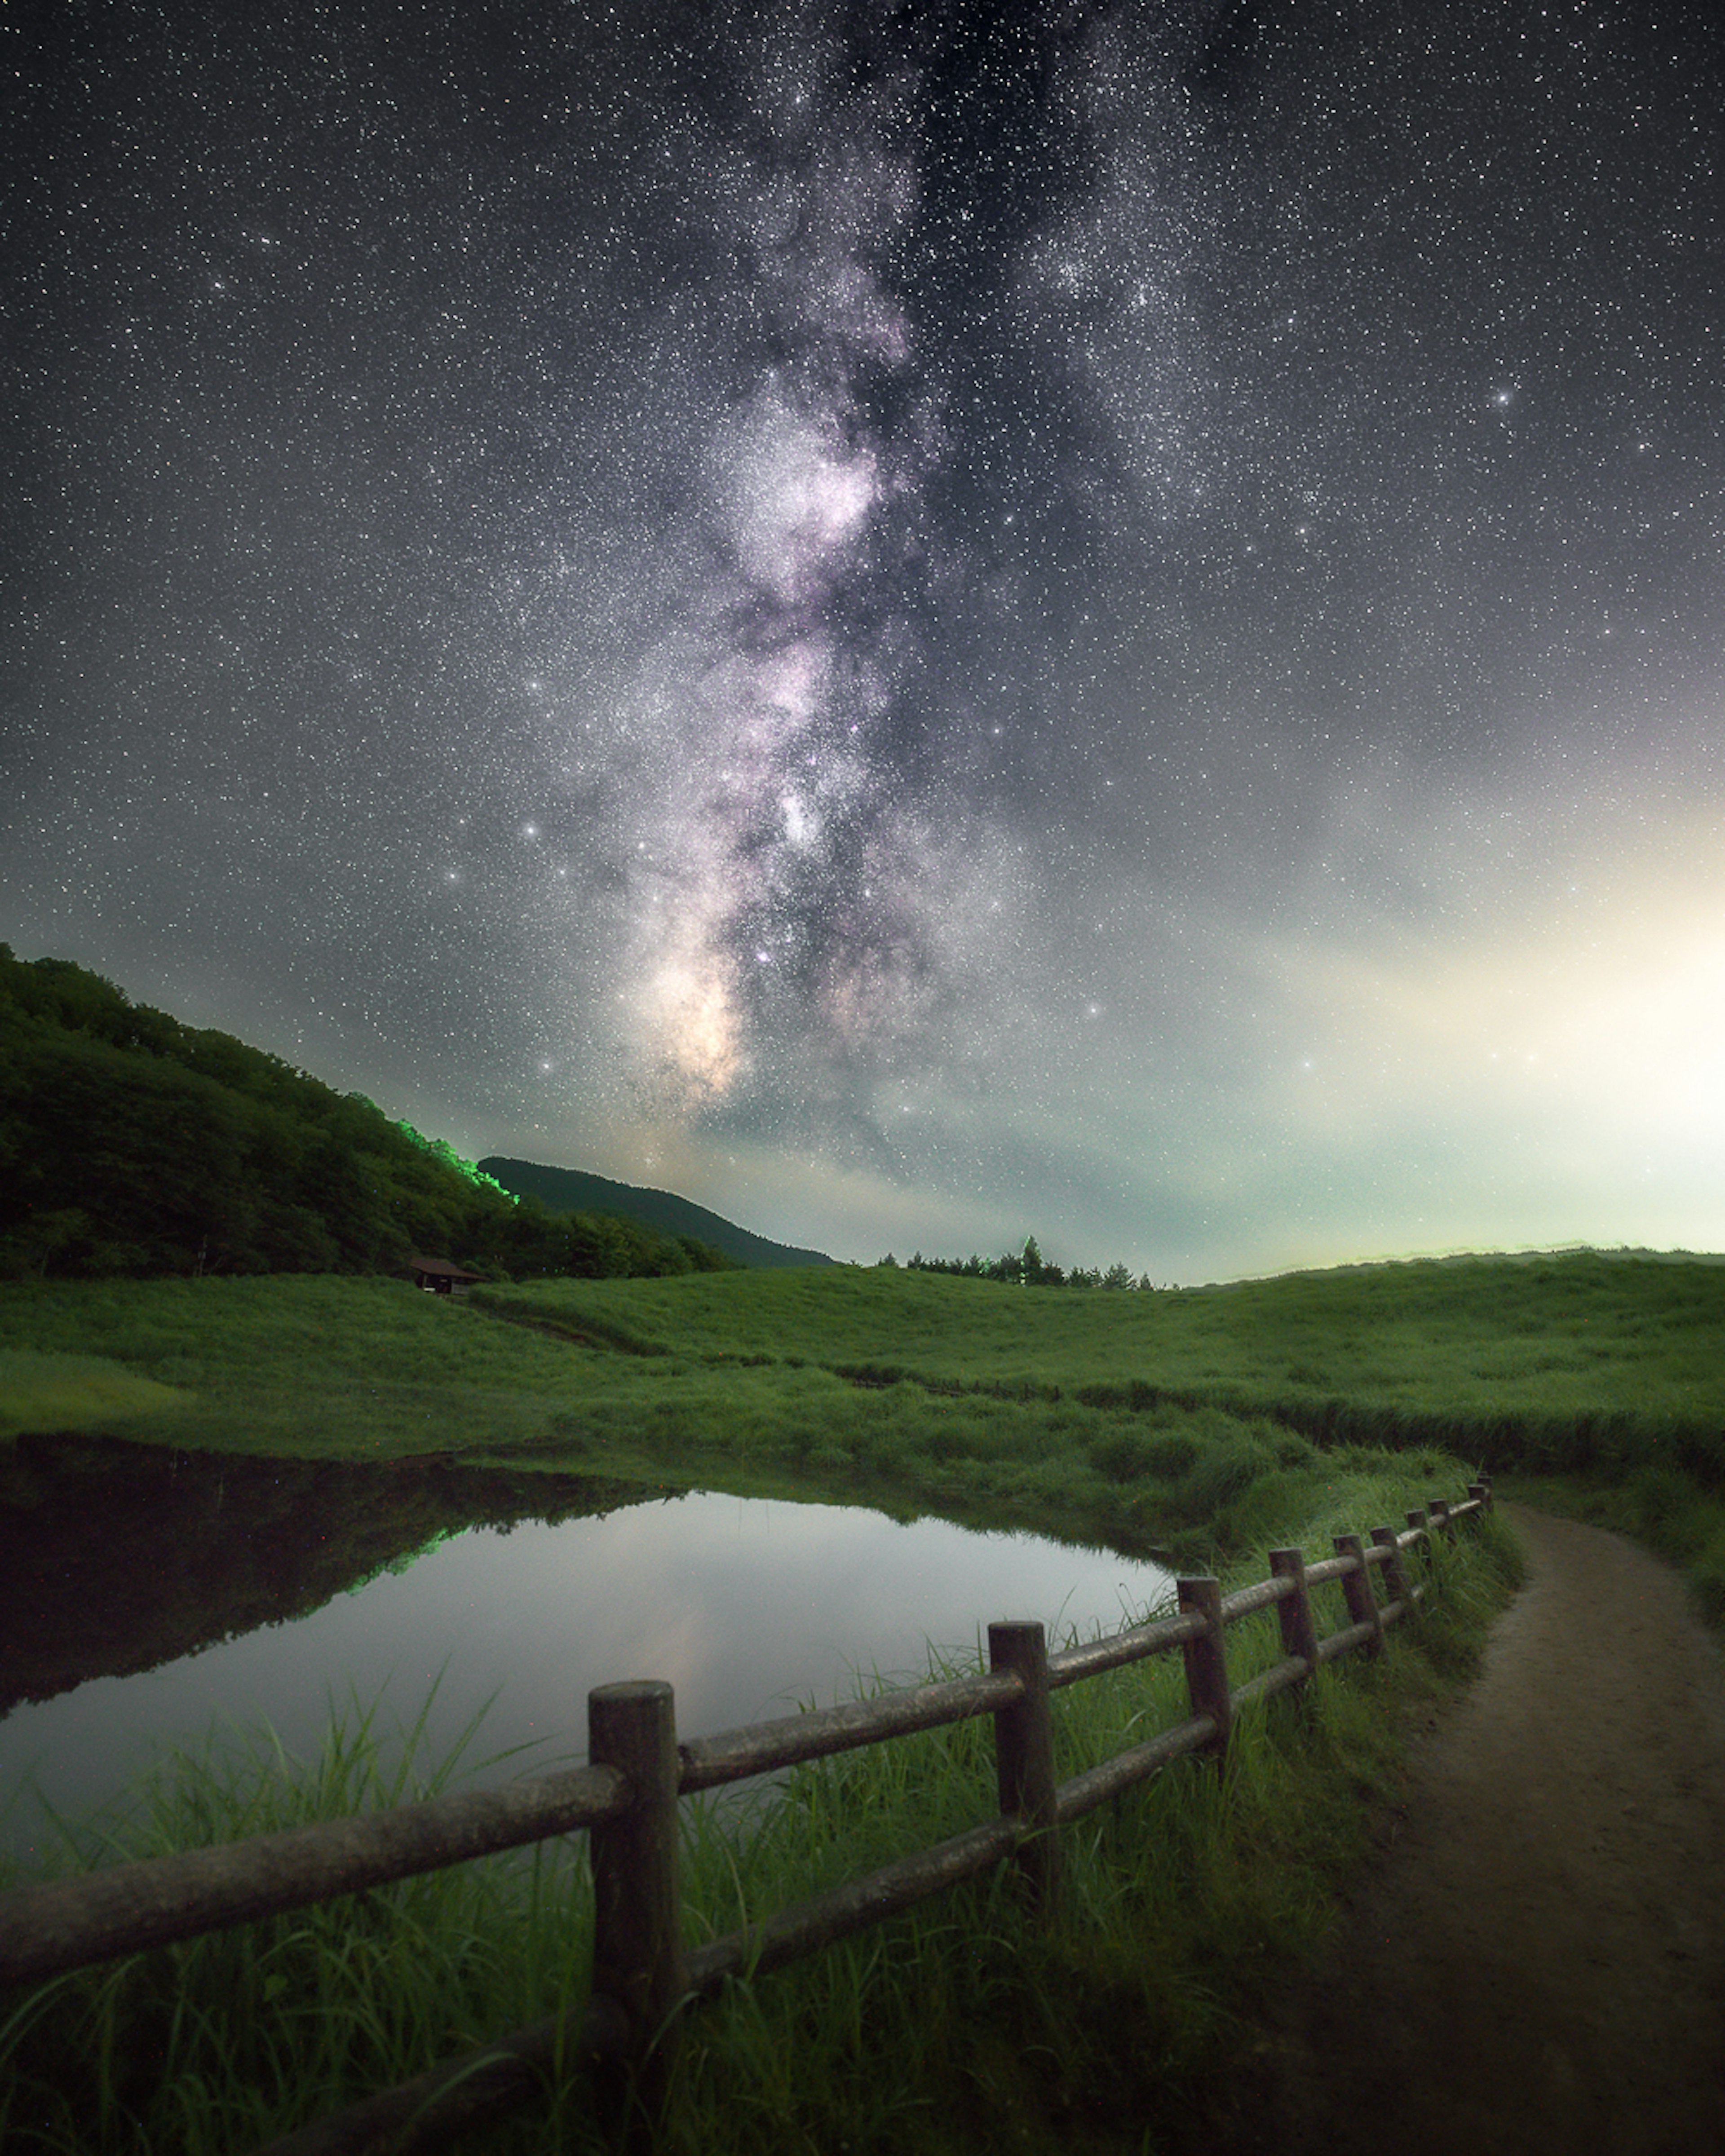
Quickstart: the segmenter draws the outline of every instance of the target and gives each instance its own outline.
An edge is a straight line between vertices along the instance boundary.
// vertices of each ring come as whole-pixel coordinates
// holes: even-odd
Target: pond
[[[412,1721],[436,1686],[429,1730],[434,1757],[489,1699],[475,1762],[519,1744],[532,1748],[476,1778],[493,1780],[584,1757],[587,1691],[620,1677],[662,1677],[675,1686],[679,1733],[694,1736],[851,1696],[860,1681],[925,1676],[931,1649],[975,1658],[991,1619],[1040,1617],[1056,1638],[1115,1630],[1168,1599],[1172,1578],[1158,1566],[1024,1534],[977,1533],[931,1517],[903,1522],[863,1508],[652,1491],[542,1475],[490,1476],[434,1462],[415,1474],[154,1455],[83,1443],[65,1459],[36,1450],[32,1504],[0,1488],[17,1548],[9,1577],[34,1584],[0,1592],[0,1635],[19,1643],[0,1718],[0,1809],[8,1851],[28,1862],[47,1830],[42,1801],[71,1816],[107,1801],[166,1743],[197,1743],[213,1725],[268,1722],[290,1752],[316,1748],[335,1702],[382,1700],[383,1725]],[[454,1526],[464,1508],[491,1523]]]

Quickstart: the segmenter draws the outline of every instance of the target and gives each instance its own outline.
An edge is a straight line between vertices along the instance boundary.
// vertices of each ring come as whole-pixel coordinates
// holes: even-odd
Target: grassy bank
[[[904,1516],[928,1512],[975,1527],[1025,1527],[1139,1554],[1165,1548],[1193,1562],[1263,1540],[1273,1520],[1360,1516],[1392,1458],[1383,1445],[1325,1447],[1271,1417],[1168,1398],[1085,1399],[1010,1371],[983,1379],[989,1348],[967,1342],[973,1296],[988,1298],[984,1316],[1034,1296],[973,1282],[834,1269],[824,1274],[737,1275],[768,1312],[752,1322],[769,1337],[805,1282],[832,1278],[840,1286],[773,1353],[711,1344],[749,1305],[614,1301],[602,1306],[523,1293],[458,1305],[387,1281],[307,1278],[29,1286],[0,1300],[0,1417],[9,1372],[23,1372],[13,1401],[39,1399],[43,1366],[61,1358],[60,1426],[97,1428],[162,1445],[278,1456],[379,1461],[439,1452],[482,1463],[753,1495],[868,1503]],[[900,1342],[931,1295],[944,1321],[945,1378],[887,1378],[878,1350]],[[1403,1479],[1464,1481],[1461,1464],[1431,1446],[1394,1466]],[[689,1337],[637,1353],[609,1343],[628,1330],[617,1312]],[[1063,1297],[1074,1317],[1087,1300],[1119,1308],[1153,1297]],[[128,1408],[115,1388],[155,1387],[146,1404]],[[865,1382],[853,1358],[863,1337],[876,1345]],[[1065,1349],[1076,1363],[1090,1337]]]
[[[1525,1478],[1559,1475],[1569,1500],[1668,1550],[1725,1608],[1725,1268],[1697,1260],[1578,1254],[1361,1268],[1168,1295],[1024,1290],[928,1274],[850,1268],[500,1289],[456,1305],[382,1281],[284,1279],[24,1286],[0,1299],[0,1432],[54,1423],[221,1451],[385,1461],[435,1452],[477,1464],[850,1502],[1057,1534],[1254,1574],[1271,1542],[1314,1548],[1460,1486],[1477,1465]],[[1071,1921],[1043,1938],[993,1887],[788,1974],[730,1995],[697,2023],[680,2071],[684,2137],[704,2149],[1129,2147],[1147,2122],[1153,2149],[1210,2147],[1223,2060],[1319,1922],[1393,1761],[1400,1712],[1461,1681],[1514,1567],[1496,1532],[1459,1564],[1432,1621],[1378,1666],[1344,1666],[1301,1714],[1276,1707],[1246,1724],[1219,1810],[1213,1782],[1180,1770],[1074,1840]],[[148,2147],[123,2121],[172,2056],[153,2145],[245,2147],[285,2114],[397,2076],[573,1995],[581,1866],[488,1865],[269,1929],[250,1953],[270,2009],[229,2030],[215,2003],[250,1994],[232,1941],[177,1950],[63,1985],[28,2041],[29,2071],[47,2089],[90,2057],[115,2123],[96,2132],[68,2095],[45,2148]],[[936,1838],[988,1810],[987,1763],[974,1730],[862,1755],[799,1778],[780,1810],[724,1831],[693,1829],[698,1921],[713,1933],[872,1861],[890,1820],[893,1850]],[[1169,1717],[1177,1669],[1068,1692],[1067,1767]],[[263,1824],[259,1806],[325,1804],[270,1766],[238,1797],[167,1798],[151,1830],[164,1845]],[[540,2127],[497,2146],[550,2147]]]
[[[768,1284],[738,1276],[689,1282],[562,1282],[485,1291],[489,1306],[643,1353],[809,1361],[862,1379],[1069,1398],[1097,1407],[1191,1399],[1247,1415],[1269,1414],[1312,1434],[1368,1442],[1421,1442],[1522,1456],[1542,1450],[1566,1467],[1608,1450],[1615,1435],[1716,1439],[1725,1409],[1725,1373],[1717,1348],[1725,1325],[1725,1265],[1680,1255],[1579,1251],[1516,1258],[1471,1258],[1360,1266],[1156,1295],[1010,1290],[984,1282],[881,1270],[784,1274]]]
[[[464,1305],[417,1295],[398,1282],[311,1277],[18,1286],[0,1300],[0,1431],[54,1422],[212,1450],[379,1460],[429,1452],[642,1481],[932,1512],[974,1526],[1035,1527],[1137,1553],[1163,1547],[1187,1559],[1261,1541],[1269,1519],[1312,1516],[1399,1455],[1416,1484],[1459,1462],[1503,1472],[1592,1472],[1620,1481],[1654,1466],[1725,1489],[1725,1268],[1700,1261],[1586,1254],[1371,1266],[1164,1295],[1028,1290],[908,1271],[834,1268],[489,1290]]]
[[[1383,1786],[1408,1712],[1463,1681],[1517,1569],[1514,1548],[1495,1523],[1439,1556],[1438,1591],[1378,1665],[1356,1658],[1327,1671],[1306,1697],[1243,1715],[1225,1777],[1193,1760],[1065,1834],[1065,1907],[1051,1930],[1027,1919],[1004,1876],[980,1882],[759,1984],[739,1984],[692,2019],[674,2092],[672,2146],[707,2151],[1147,2148],[1183,2152],[1212,2145],[1226,2107],[1230,2059],[1316,1933],[1363,1842],[1363,1794]],[[232,2151],[583,1997],[591,1910],[579,1856],[557,1848],[533,1860],[497,1859],[64,1979],[1,2008],[0,2141],[28,2151]],[[800,1769],[776,1809],[685,1805],[691,1943],[988,1815],[994,1799],[988,1727],[974,1722]],[[298,1772],[266,1742],[192,1761],[138,1794],[130,1820],[109,1823],[100,1854],[107,1861],[334,1815],[417,1793],[413,1764],[383,1772],[371,1727],[359,1717]],[[1070,1774],[1184,1714],[1177,1656],[1058,1693],[1059,1772]],[[499,2150],[596,2148],[583,2076],[570,2075],[554,2104],[485,2141]],[[1235,1682],[1278,1653],[1273,1620],[1260,1616],[1230,1634]],[[1382,1488],[1377,1517],[1402,1491]]]

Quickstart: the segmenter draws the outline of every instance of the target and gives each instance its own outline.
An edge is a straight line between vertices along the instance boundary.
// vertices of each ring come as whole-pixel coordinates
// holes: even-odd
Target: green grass
[[[1725,1424],[1725,1375],[1717,1367],[1725,1270],[1702,1262],[1579,1255],[1370,1268],[1164,1295],[1025,1290],[909,1272],[837,1269],[518,1287],[452,1304],[388,1281],[296,1278],[23,1286],[0,1295],[0,1353],[85,1358],[173,1394],[145,1412],[72,1402],[99,1427],[151,1441],[270,1455],[386,1460],[433,1450],[525,1468],[879,1505],[1260,1570],[1264,1546],[1376,1525],[1432,1493],[1453,1495],[1480,1461],[1634,1483],[1649,1517],[1706,1491]],[[684,2142],[701,2149],[1052,2148],[1202,2146],[1221,2057],[1306,1947],[1360,1846],[1368,1801],[1391,1771],[1402,1709],[1462,1681],[1513,1562],[1496,1528],[1456,1566],[1441,1606],[1378,1667],[1346,1665],[1297,1712],[1279,1702],[1244,1724],[1220,1808],[1213,1777],[1180,1770],[1071,1836],[1069,1921],[1039,1934],[998,1881],[756,1987],[736,1987],[691,2030],[675,2097]],[[582,1866],[546,1857],[536,1868],[501,1860],[260,1930],[250,1955],[277,1985],[239,2031],[223,2021],[224,1986],[256,2008],[231,1942],[211,1941],[65,1981],[23,2045],[39,2086],[74,2086],[44,2148],[244,2146],[281,2123],[579,1997]],[[783,1807],[741,1820],[691,1816],[697,1938],[987,1814],[986,1733],[978,1725],[809,1769]],[[1178,1712],[1173,1662],[1061,1694],[1067,1768]],[[164,1797],[148,1830],[161,1847],[257,1818],[282,1777],[267,1759],[234,1799]],[[345,1809],[356,1789],[337,1759],[267,1802]],[[1271,1621],[1233,1638],[1235,1681],[1274,1649]],[[487,2145],[538,2150],[557,2129],[541,2123]],[[75,2105],[108,2104],[100,2132]]]
[[[567,1347],[528,1331],[486,1323],[470,1311],[389,1280],[285,1274],[255,1277],[12,1284],[0,1290],[0,1348],[95,1356],[178,1393],[178,1401],[142,1415],[112,1409],[33,1426],[85,1430],[216,1450],[369,1460],[435,1450],[457,1451],[543,1435],[551,1415],[580,1393],[580,1369]],[[6,1364],[0,1362],[0,1413],[13,1429]]]
[[[1725,1370],[1717,1349],[1725,1325],[1725,1266],[1702,1260],[1580,1251],[1535,1258],[1425,1260],[1290,1275],[1266,1281],[1160,1294],[1009,1289],[990,1283],[876,1268],[708,1276],[696,1281],[560,1282],[485,1291],[485,1302],[655,1353],[808,1359],[830,1368],[949,1385],[1073,1394],[1091,1403],[1153,1391],[1311,1422],[1443,1423],[1439,1435],[1582,1417],[1706,1422],[1725,1417]]]
[[[1652,1465],[1725,1490],[1725,1267],[1696,1260],[1581,1253],[1360,1267],[1169,1294],[1028,1290],[906,1270],[828,1267],[485,1290],[467,1303],[422,1296],[394,1281],[311,1277],[20,1285],[0,1295],[0,1427],[96,1428],[157,1443],[277,1455],[382,1460],[427,1452],[685,1487],[855,1502],[989,1527],[1030,1527],[1137,1554],[1165,1548],[1186,1562],[1246,1547],[1271,1513],[1306,1513],[1402,1453],[1414,1481],[1456,1481],[1461,1466],[1627,1477]],[[135,1389],[103,1396],[97,1378]]]
[[[650,1281],[562,1281],[483,1291],[467,1304],[423,1296],[393,1281],[311,1276],[12,1285],[0,1294],[0,1351],[95,1358],[192,1395],[137,1433],[250,1450],[372,1453],[434,1441],[452,1450],[550,1433],[560,1418],[629,1414],[656,1393],[693,1412],[692,1386],[720,1409],[730,1396],[777,1417],[803,1383],[824,1413],[839,1395],[825,1380],[880,1389],[906,1379],[928,1393],[1101,1409],[1198,1401],[1239,1415],[1271,1415],[1321,1435],[1504,1440],[1564,1425],[1594,1432],[1717,1430],[1725,1419],[1725,1266],[1702,1260],[1576,1252],[1537,1259],[1476,1259],[1358,1267],[1164,1294],[1031,1290],[896,1270],[832,1268],[701,1275]],[[0,1408],[12,1427],[28,1374],[0,1363]],[[80,1409],[118,1426],[122,1409]]]
[[[738,1983],[691,2018],[675,2076],[666,2146],[721,2156],[748,2151],[1168,2150],[1213,2145],[1230,2085],[1225,2063],[1318,1932],[1364,1840],[1363,1799],[1384,1786],[1407,1712],[1466,1681],[1487,1622],[1516,1578],[1516,1550],[1495,1522],[1438,1554],[1439,1592],[1376,1666],[1356,1657],[1325,1672],[1305,1696],[1243,1714],[1224,1778],[1194,1760],[1065,1832],[1064,1912],[1052,1928],[1029,1918],[1002,1872],[758,1984]],[[0,2006],[0,2142],[35,2156],[236,2150],[583,1997],[591,1913],[585,1866],[556,1844],[532,1860],[495,1859],[64,1978]],[[821,1762],[792,1775],[783,1802],[765,1810],[711,1800],[685,1805],[685,1901],[691,1945],[989,1815],[994,1798],[987,1719]],[[211,1757],[178,1760],[105,1827],[95,1852],[108,1861],[341,1814],[434,1789],[458,1763],[385,1768],[371,1717],[352,1710],[316,1760],[296,1768],[263,1735]],[[1174,1655],[1056,1694],[1060,1772],[1070,1774],[1184,1716],[1183,1676]],[[584,2076],[571,2074],[550,2104],[485,2139],[500,2152],[598,2149]],[[1277,1653],[1274,1621],[1261,1615],[1230,1630],[1230,1671],[1236,1684]]]
[[[244,2150],[362,2090],[420,2071],[439,2057],[552,2009],[587,1984],[582,1922],[567,1921],[588,1891],[572,1852],[553,1841],[526,1858],[490,1859],[60,1978],[0,2001],[0,2146],[45,2152]],[[457,1774],[508,1761],[478,1758],[473,1726],[436,1762],[425,1760],[424,1714],[404,1743],[385,1743],[373,1708],[336,1713],[321,1753],[302,1761],[285,1753],[266,1727],[231,1734],[197,1753],[177,1752],[96,1820],[63,1825],[64,1845],[49,1875],[208,1845],[434,1795]]]
[[[971,1282],[834,1271],[848,1291],[814,1306],[831,1317],[839,1351],[829,1358],[711,1348],[711,1299],[691,1293],[687,1342],[648,1354],[575,1343],[567,1335],[608,1317],[678,1311],[675,1301],[614,1300],[597,1321],[579,1296],[521,1294],[457,1304],[386,1281],[308,1277],[27,1286],[0,1297],[0,1350],[28,1342],[33,1353],[95,1353],[136,1380],[175,1389],[167,1404],[91,1417],[101,1430],[156,1443],[262,1455],[377,1460],[427,1452],[669,1486],[877,1505],[905,1517],[927,1512],[978,1527],[1028,1527],[1136,1554],[1167,1548],[1193,1560],[1245,1545],[1271,1513],[1304,1517],[1327,1502],[1357,1507],[1356,1488],[1384,1470],[1383,1447],[1319,1449],[1299,1432],[1266,1417],[1172,1399],[1083,1399],[1017,1379],[975,1382],[978,1349],[961,1361]],[[899,1337],[883,1279],[912,1313],[932,1296],[964,1374],[941,1384],[842,1375],[865,1319],[877,1343]],[[826,1274],[737,1275],[781,1311],[783,1294]],[[1431,1446],[1409,1466],[1452,1487],[1466,1478],[1457,1461]],[[1075,1320],[1086,1320],[1086,1302],[1129,1307],[1150,1297],[1076,1295],[1061,1299]],[[984,1289],[986,1314],[1035,1299],[1004,1288]],[[805,1318],[797,1342],[818,1346]]]
[[[109,1358],[84,1354],[47,1353],[25,1348],[0,1349],[0,1440],[28,1431],[99,1430],[121,1418],[133,1418],[186,1404],[184,1391],[141,1375]]]

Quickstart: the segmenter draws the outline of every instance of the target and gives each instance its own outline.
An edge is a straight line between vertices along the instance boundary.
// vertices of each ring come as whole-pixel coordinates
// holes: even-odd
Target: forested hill
[[[413,1252],[443,1257],[492,1276],[639,1276],[721,1268],[734,1261],[706,1243],[597,1210],[557,1214],[512,1197],[440,1142],[428,1140],[358,1094],[342,1094],[280,1059],[218,1031],[196,1029],[128,998],[111,983],[66,960],[21,961],[0,943],[0,1277],[291,1271],[404,1272]]]
[[[694,1236],[752,1267],[827,1265],[837,1262],[824,1253],[780,1245],[742,1228],[703,1207],[670,1193],[619,1183],[588,1172],[552,1167],[499,1157],[488,1157],[478,1163],[480,1171],[519,1195],[539,1199],[551,1212],[598,1211],[625,1215],[670,1235]]]

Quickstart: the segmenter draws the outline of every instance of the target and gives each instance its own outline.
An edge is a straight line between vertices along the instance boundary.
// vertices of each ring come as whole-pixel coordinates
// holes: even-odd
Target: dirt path
[[[1674,1573],[1616,1536],[1521,1508],[1511,1509],[1531,1556],[1528,1585],[1494,1629],[1481,1681],[1420,1743],[1380,1859],[1337,1927],[1317,1981],[1291,2008],[1273,2066],[1269,2127],[1282,2152],[1396,2150],[1404,2156],[1725,2156],[1725,1663],[1688,1611]]]

